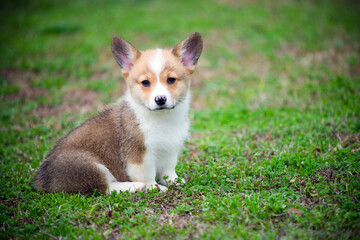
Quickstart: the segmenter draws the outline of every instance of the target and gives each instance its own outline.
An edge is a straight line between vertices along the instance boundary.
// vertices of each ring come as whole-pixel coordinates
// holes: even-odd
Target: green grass
[[[1,165],[0,196],[0,238],[69,238],[192,239],[197,238],[208,239],[360,239],[360,5],[352,1],[301,1],[289,0],[267,1],[204,1],[130,1],[56,1],[38,0],[1,3],[0,18],[0,107],[0,147]],[[47,194],[35,190],[32,185],[35,170],[57,140],[83,121],[119,98],[125,89],[125,84],[111,55],[110,47],[111,37],[118,35],[128,40],[140,49],[163,46],[172,47],[193,31],[200,31],[204,39],[204,50],[192,83],[193,101],[191,137],[186,144],[179,160],[176,172],[188,182],[183,186],[174,186],[164,194],[156,191],[102,195],[98,193],[88,196],[61,193]]]

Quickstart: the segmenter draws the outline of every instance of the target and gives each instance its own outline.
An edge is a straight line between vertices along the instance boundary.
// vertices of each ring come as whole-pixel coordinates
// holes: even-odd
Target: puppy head
[[[196,64],[201,54],[203,45],[201,35],[196,32],[187,37],[171,50],[163,49],[153,49],[142,52],[138,50],[125,40],[119,37],[114,37],[112,41],[112,51],[115,59],[119,65],[128,87],[130,94],[135,101],[140,104],[151,110],[158,110],[175,108],[177,104],[183,100],[189,88],[190,82],[189,76],[194,72]]]

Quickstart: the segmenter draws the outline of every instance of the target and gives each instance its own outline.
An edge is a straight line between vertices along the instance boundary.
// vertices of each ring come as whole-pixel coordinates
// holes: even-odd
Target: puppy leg
[[[136,164],[128,163],[127,166],[126,170],[127,174],[132,181],[137,182],[144,183],[146,189],[152,189],[156,188],[161,190],[159,191],[163,191],[167,190],[167,188],[163,186],[157,184],[155,180],[156,173],[154,157],[153,159],[152,156],[146,156],[144,162],[141,164]]]
[[[177,178],[179,178],[177,174],[176,173],[175,168],[177,163],[178,153],[176,152],[162,152],[159,156],[157,162],[157,176],[159,180],[159,183],[166,186],[167,186],[169,182],[170,184],[175,183]],[[185,184],[185,180],[181,178],[180,177],[182,183]],[[165,181],[164,177],[166,176],[168,177]]]
[[[113,191],[119,192],[128,190],[129,192],[134,193],[134,192],[144,190],[145,186],[146,187],[144,183],[138,182],[113,182],[109,184],[106,193],[109,194]]]
[[[113,191],[115,191],[118,193],[122,191],[127,191],[134,192],[142,190],[145,188],[145,184],[141,182],[118,182],[108,169],[104,165],[96,163],[97,167],[101,170],[106,177],[108,185],[108,187],[106,191],[107,194],[109,194]]]

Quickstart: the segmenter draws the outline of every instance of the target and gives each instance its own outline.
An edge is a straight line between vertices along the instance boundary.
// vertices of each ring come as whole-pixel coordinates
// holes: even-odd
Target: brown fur
[[[34,184],[36,188],[48,192],[70,192],[91,193],[95,188],[101,192],[105,192],[107,187],[107,183],[104,175],[94,163],[100,163],[107,167],[118,182],[130,181],[124,170],[127,162],[141,164],[145,152],[144,137],[140,130],[134,114],[126,103],[122,102],[114,107],[103,112],[97,116],[87,121],[58,142],[37,171]]]

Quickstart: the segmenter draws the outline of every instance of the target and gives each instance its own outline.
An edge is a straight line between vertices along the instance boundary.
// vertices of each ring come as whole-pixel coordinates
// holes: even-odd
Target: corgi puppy
[[[88,120],[57,142],[37,171],[34,182],[35,188],[46,192],[61,192],[89,194],[96,189],[103,193],[126,191],[134,192],[138,190],[156,188],[164,191],[168,182],[173,183],[178,177],[175,171],[178,155],[187,137],[189,127],[188,112],[190,101],[190,77],[201,54],[203,45],[201,34],[194,32],[182,41],[173,49],[156,49],[140,51],[125,40],[119,37],[113,37],[111,47],[113,55],[120,68],[127,85],[127,91],[123,99],[111,108]],[[157,185],[156,178],[158,179],[161,185]]]

